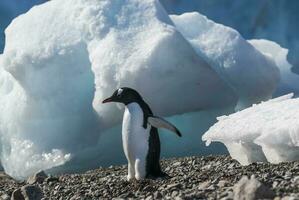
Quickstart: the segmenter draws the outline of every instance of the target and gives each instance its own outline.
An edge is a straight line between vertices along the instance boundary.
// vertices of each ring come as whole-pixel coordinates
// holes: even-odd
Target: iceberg
[[[199,57],[192,47],[178,31],[158,1],[152,0],[141,1],[131,0],[127,1],[91,0],[53,0],[41,5],[33,7],[30,11],[14,19],[5,32],[6,36],[6,44],[3,53],[0,57],[0,104],[1,108],[0,119],[1,162],[5,170],[12,176],[20,179],[30,175],[31,170],[38,168],[45,169],[60,165],[68,161],[72,157],[97,144],[101,133],[108,128],[120,123],[122,116],[120,112],[123,108],[114,105],[102,106],[100,102],[119,86],[128,86],[138,90],[158,115],[168,116],[205,109],[236,104],[236,96],[233,90],[226,84],[203,58]],[[23,159],[15,156],[27,149],[20,148],[20,143],[15,141],[25,141],[30,147],[30,153],[24,153]],[[36,162],[36,158],[40,158],[40,162]]]
[[[212,142],[215,141],[223,143],[227,148],[231,156],[245,166],[253,162],[266,161],[274,163],[299,160],[299,117],[298,113],[299,105],[299,98],[292,98],[294,94],[288,94],[253,106],[251,107],[227,116],[218,117],[218,122],[214,125],[202,136],[202,140],[208,145]]]

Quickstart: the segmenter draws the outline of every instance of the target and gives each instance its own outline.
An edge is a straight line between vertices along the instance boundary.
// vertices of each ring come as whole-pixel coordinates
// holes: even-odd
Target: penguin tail
[[[163,178],[167,178],[165,179],[171,178],[171,176],[164,172],[160,171],[158,172],[149,174],[147,177],[147,178],[154,179]]]

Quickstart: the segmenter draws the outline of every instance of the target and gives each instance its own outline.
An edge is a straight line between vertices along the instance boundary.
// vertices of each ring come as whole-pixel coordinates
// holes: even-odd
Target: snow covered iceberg
[[[293,94],[289,94],[259,104],[230,115],[219,117],[218,122],[209,129],[201,138],[209,145],[212,142],[222,142],[227,148],[231,156],[242,164],[246,165],[258,161],[268,161],[272,163],[276,163],[288,161],[299,160],[299,98],[292,99]]]

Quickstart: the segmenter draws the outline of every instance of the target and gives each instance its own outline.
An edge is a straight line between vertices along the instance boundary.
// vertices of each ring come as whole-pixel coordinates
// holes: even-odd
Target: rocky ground
[[[247,199],[274,199],[278,200],[282,198],[285,200],[290,199],[299,199],[299,162],[282,163],[277,165],[266,163],[257,163],[246,166],[242,166],[227,156],[209,156],[207,157],[188,157],[162,160],[162,167],[170,176],[169,178],[153,180],[147,180],[140,182],[127,182],[125,178],[127,171],[126,166],[118,166],[107,168],[101,168],[87,172],[83,174],[68,174],[55,177],[47,177],[42,174],[41,177],[34,177],[26,182],[19,183],[2,174],[0,177],[0,199],[10,199],[13,193],[14,199],[22,199],[22,196],[30,195],[38,199],[42,194],[44,199],[104,199],[121,198],[126,199],[130,198],[141,199],[212,199],[242,199],[245,195]],[[248,179],[243,176],[252,177]]]

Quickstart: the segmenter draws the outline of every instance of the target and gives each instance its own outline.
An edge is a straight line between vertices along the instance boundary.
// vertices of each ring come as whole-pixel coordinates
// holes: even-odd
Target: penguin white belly
[[[123,119],[122,130],[122,134],[123,148],[128,161],[128,180],[129,180],[135,177],[138,180],[145,178],[146,174],[146,158],[148,153],[149,143],[148,144],[150,134],[150,130],[151,126],[149,124],[145,130],[143,127],[143,111],[140,106],[136,103],[131,103],[126,106]]]

